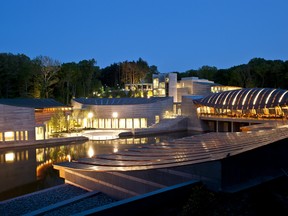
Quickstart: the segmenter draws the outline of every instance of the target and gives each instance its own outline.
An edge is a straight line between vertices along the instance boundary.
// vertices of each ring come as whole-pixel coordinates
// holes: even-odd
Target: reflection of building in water
[[[29,142],[37,140],[41,140],[46,139],[50,130],[48,126],[48,122],[52,116],[58,111],[62,111],[69,114],[71,108],[60,103],[52,99],[0,99],[0,143],[6,143]]]
[[[73,112],[74,118],[76,118],[78,123],[81,127],[101,129],[123,129],[142,128],[146,128],[160,121],[167,116],[167,113],[173,113],[173,99],[170,97],[161,98],[163,97],[152,97],[150,98],[77,98],[72,100]]]
[[[18,186],[21,186],[26,184],[31,183],[36,181],[36,172],[35,149],[30,149],[16,150],[4,150],[0,152],[0,183],[1,187],[0,188],[0,193],[14,188]]]

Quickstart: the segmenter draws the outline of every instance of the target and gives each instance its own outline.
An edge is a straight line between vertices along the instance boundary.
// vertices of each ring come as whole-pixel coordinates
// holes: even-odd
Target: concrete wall
[[[169,97],[173,97],[173,101],[175,102],[179,102],[177,100],[177,74],[175,73],[170,73],[168,74],[169,80],[169,85],[168,83],[169,87],[168,91],[169,93]]]
[[[182,116],[188,117],[187,129],[193,131],[206,131],[208,130],[208,126],[204,122],[200,120],[197,114],[197,108],[193,102],[193,99],[190,97],[184,97],[186,96],[182,97],[182,105],[181,103],[182,112],[181,110]]]

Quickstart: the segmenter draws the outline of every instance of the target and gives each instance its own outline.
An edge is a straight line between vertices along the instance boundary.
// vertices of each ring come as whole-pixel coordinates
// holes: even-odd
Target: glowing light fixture
[[[91,112],[88,113],[88,117],[90,120],[93,116],[93,113]]]
[[[113,118],[117,118],[118,116],[118,112],[113,112],[112,115]]]

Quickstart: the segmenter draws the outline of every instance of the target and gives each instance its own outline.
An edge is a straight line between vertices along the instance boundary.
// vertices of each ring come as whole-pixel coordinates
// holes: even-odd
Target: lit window
[[[134,128],[140,128],[140,122],[138,118],[133,119],[134,121]]]
[[[28,131],[25,131],[25,139],[27,142],[28,138]]]
[[[119,119],[119,128],[126,128],[125,119]]]
[[[131,118],[130,118],[126,120],[126,128],[133,128],[133,122]]]
[[[5,141],[14,141],[14,132],[12,131],[8,131],[4,133]]]
[[[141,118],[141,128],[147,128],[147,119],[145,118]]]

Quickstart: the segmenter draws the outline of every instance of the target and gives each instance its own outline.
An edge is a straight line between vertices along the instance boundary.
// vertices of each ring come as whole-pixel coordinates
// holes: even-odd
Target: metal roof
[[[216,108],[231,109],[235,110],[238,109],[250,109],[269,108],[271,107],[287,105],[288,99],[288,91],[283,89],[263,88],[242,88],[244,89],[236,90],[226,91],[209,95],[204,98],[195,101],[196,103],[207,106]]]
[[[57,107],[68,107],[68,106],[56,101],[53,99],[44,99],[26,98],[19,98],[15,99],[0,99],[0,104],[3,104],[13,106],[24,107],[28,107],[38,109],[48,108]]]
[[[89,105],[128,105],[145,104],[154,103],[160,101],[167,100],[167,97],[152,97],[148,98],[78,98],[72,99],[75,101],[82,104]]]
[[[159,143],[151,145],[149,144],[144,144],[139,147],[129,148],[116,153],[95,155],[93,158],[81,158],[72,162],[65,162],[58,165],[54,165],[54,168],[59,169],[60,167],[64,167],[68,169],[73,169],[95,171],[128,171],[167,168],[196,164],[218,160],[222,160],[228,156],[233,156],[239,154],[277,142],[288,138],[288,126],[284,123],[276,125],[271,125],[271,128],[255,130],[247,132],[232,132],[220,133],[216,132],[206,133]]]

